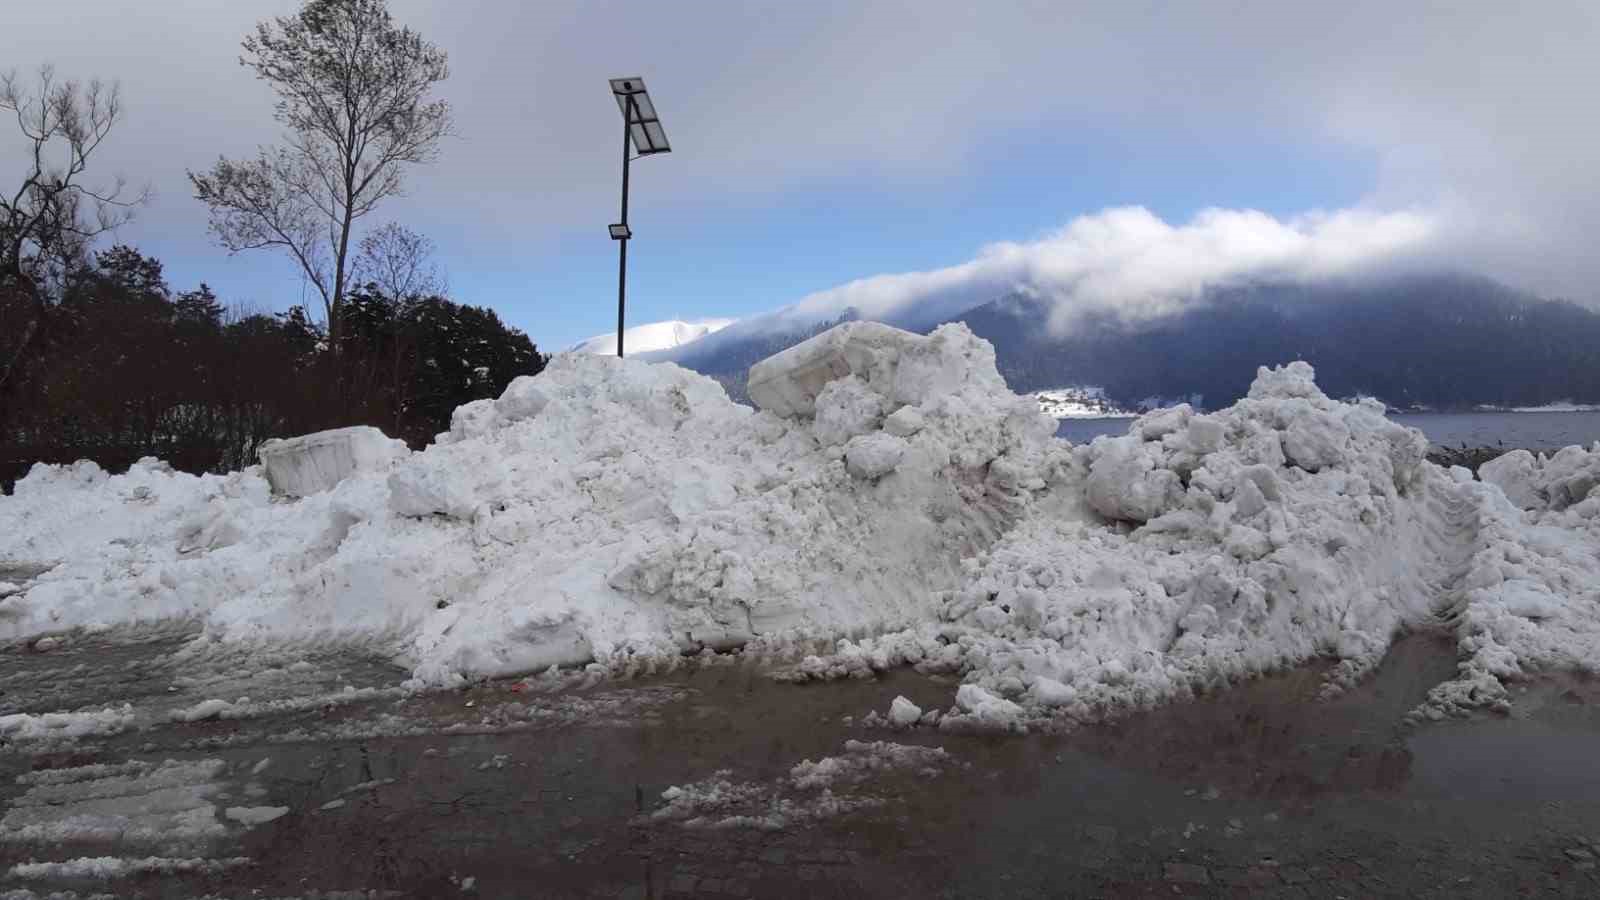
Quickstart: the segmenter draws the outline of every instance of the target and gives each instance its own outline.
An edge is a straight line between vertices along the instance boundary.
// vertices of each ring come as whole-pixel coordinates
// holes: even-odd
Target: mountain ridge
[[[943,319],[963,323],[995,346],[1000,371],[1014,391],[1025,392],[1067,384],[1101,384],[1108,398],[1129,407],[1150,396],[1200,396],[1207,407],[1224,407],[1245,394],[1258,366],[1304,359],[1317,369],[1319,383],[1331,396],[1373,395],[1398,408],[1466,410],[1479,405],[1513,407],[1600,400],[1600,313],[1564,300],[1543,299],[1480,276],[1436,272],[1363,279],[1339,279],[1311,284],[1267,281],[1210,289],[1182,312],[1131,324],[1109,314],[1078,317],[1064,335],[1049,332],[1050,303],[1015,291]],[[670,360],[718,379],[741,400],[743,372],[754,362],[859,314],[849,310],[835,319],[780,331],[755,326],[761,320],[783,321],[776,313],[732,325],[710,341],[696,341],[651,357]]]

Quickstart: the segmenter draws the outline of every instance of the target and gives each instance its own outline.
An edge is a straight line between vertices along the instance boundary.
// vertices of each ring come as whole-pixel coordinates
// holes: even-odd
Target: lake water
[[[1557,449],[1574,443],[1588,447],[1600,439],[1600,411],[1577,412],[1535,412],[1523,413],[1499,412],[1399,414],[1390,416],[1394,421],[1419,429],[1436,445],[1468,448],[1498,446],[1539,450]],[[1133,420],[1125,418],[1063,419],[1056,434],[1075,443],[1088,442],[1099,435],[1124,435]]]

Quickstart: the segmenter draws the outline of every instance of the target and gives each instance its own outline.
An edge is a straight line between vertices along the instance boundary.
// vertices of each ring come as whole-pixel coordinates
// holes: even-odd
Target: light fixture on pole
[[[670,152],[670,146],[642,79],[634,78],[610,79],[612,92],[624,119],[623,166],[620,222],[609,226],[610,238],[619,242],[619,264],[617,356],[622,357],[624,353],[623,344],[627,245],[632,236],[628,223],[628,198],[630,165],[633,149],[641,157],[658,153]]]

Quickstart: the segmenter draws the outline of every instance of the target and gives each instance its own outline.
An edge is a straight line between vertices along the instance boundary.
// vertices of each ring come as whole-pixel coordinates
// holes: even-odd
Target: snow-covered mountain
[[[1096,386],[1074,385],[1036,391],[1034,395],[1039,403],[1040,411],[1057,419],[1083,418],[1132,417],[1138,414],[1122,408],[1107,398],[1103,387]]]
[[[1447,272],[1417,273],[1307,282],[1261,281],[1211,288],[1173,314],[1131,322],[1114,315],[1084,316],[1063,334],[1051,330],[1052,300],[1017,289],[949,315],[992,344],[999,370],[1014,391],[1051,391],[1064,385],[1099,385],[1106,400],[1128,411],[1180,402],[1217,409],[1244,396],[1259,364],[1310,361],[1333,396],[1377,396],[1398,408],[1469,409],[1481,403],[1501,408],[1537,407],[1564,400],[1570,406],[1600,403],[1600,312],[1565,302],[1544,300],[1487,279]],[[716,377],[736,399],[744,399],[742,382],[750,365],[843,321],[874,318],[853,306],[832,319],[818,320],[797,305],[744,319],[704,339],[649,355]],[[923,333],[933,326],[916,309],[896,308],[891,325]],[[942,294],[935,309],[941,315],[960,304]]]
[[[721,330],[737,320],[729,318],[715,318],[693,321],[670,320],[629,327],[624,333],[624,351],[629,354],[650,352],[671,349]],[[569,348],[570,352],[610,354],[616,351],[616,332],[611,332],[584,340]]]

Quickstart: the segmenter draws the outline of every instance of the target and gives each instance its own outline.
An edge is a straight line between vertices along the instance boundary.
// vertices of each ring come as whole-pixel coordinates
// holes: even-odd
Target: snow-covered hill
[[[716,318],[693,321],[669,320],[630,327],[624,333],[624,351],[629,354],[650,352],[671,349],[716,332],[737,321],[730,318]],[[611,332],[584,340],[569,348],[571,352],[609,354],[614,354],[616,349],[616,332]]]
[[[1084,385],[1053,388],[1034,392],[1042,412],[1056,419],[1081,418],[1132,418],[1138,414],[1123,409],[1107,398],[1102,387]]]

